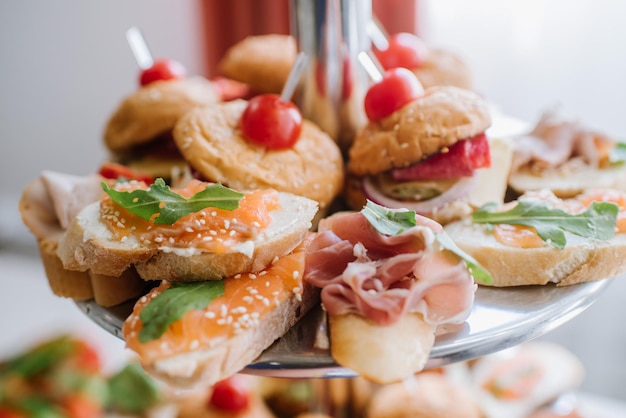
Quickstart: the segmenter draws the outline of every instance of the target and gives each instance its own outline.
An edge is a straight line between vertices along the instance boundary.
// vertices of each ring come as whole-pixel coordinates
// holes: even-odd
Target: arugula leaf
[[[383,207],[368,200],[361,212],[374,228],[380,233],[386,235],[396,235],[416,226],[416,212],[407,210],[403,211],[393,210]],[[436,238],[441,247],[455,254],[463,260],[470,273],[476,281],[486,284],[491,284],[493,280],[489,272],[480,265],[476,260],[456,246],[456,244],[444,233],[435,233]]]
[[[148,190],[118,191],[108,186],[104,182],[100,183],[104,191],[111,196],[112,200],[132,213],[148,221],[156,214],[159,214],[154,221],[155,224],[172,224],[182,217],[209,207],[227,210],[235,210],[244,194],[225,187],[220,184],[210,184],[202,191],[195,194],[188,199],[172,191],[162,178],[157,178]]]
[[[367,202],[361,212],[374,228],[380,233],[386,235],[396,235],[416,225],[415,212],[406,210],[406,211],[391,210],[375,203],[367,199]]]
[[[626,161],[626,143],[622,142],[618,142],[614,148],[611,151],[609,155],[609,160],[611,165],[615,165],[624,164]]]
[[[70,355],[75,348],[75,341],[69,336],[63,335],[46,342],[4,363],[0,364],[0,378],[13,374],[17,374],[29,379],[38,374],[43,373]]]
[[[489,212],[494,208],[494,204],[488,204],[475,211],[472,216],[474,223],[485,224],[507,224],[533,227],[542,240],[555,247],[561,249],[565,248],[566,242],[565,231],[582,237],[601,240],[608,240],[614,235],[618,210],[618,206],[610,202],[595,202],[583,212],[578,214],[570,214],[560,209],[550,208],[546,202],[521,200],[516,206],[506,212]]]
[[[148,303],[141,312],[140,316],[143,326],[139,334],[139,342],[148,342],[160,338],[173,322],[183,317],[188,311],[204,309],[212,300],[224,294],[224,287],[223,280],[210,280],[212,281],[190,282],[172,282],[170,286]]]
[[[146,374],[138,363],[133,362],[126,365],[122,370],[118,372],[109,379],[108,383],[110,395],[108,406],[115,411],[133,415],[140,414],[153,406],[158,404],[162,399],[162,395],[160,390],[156,383]]]
[[[490,273],[476,261],[473,257],[466,253],[457,246],[447,234],[443,233],[437,233],[436,238],[441,247],[452,252],[462,259],[463,259],[468,269],[474,280],[480,283],[488,285],[493,283],[493,279]]]

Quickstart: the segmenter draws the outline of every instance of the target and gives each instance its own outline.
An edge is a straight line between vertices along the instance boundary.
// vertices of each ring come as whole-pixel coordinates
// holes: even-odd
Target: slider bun
[[[289,74],[297,54],[296,43],[292,36],[279,34],[268,34],[247,37],[229,48],[218,64],[219,71],[224,76],[249,85],[255,91],[263,93],[280,93]]]
[[[108,149],[117,153],[122,153],[137,145],[143,144],[150,141],[156,137],[171,131],[178,119],[189,110],[195,107],[214,103],[220,100],[219,93],[210,81],[201,77],[188,78],[153,82],[139,89],[125,98],[107,122],[104,135],[104,142]]]
[[[472,83],[470,70],[462,58],[456,54],[450,51],[442,49],[431,49],[425,60],[419,67],[412,69],[412,71],[417,77],[425,89],[426,88],[437,86],[448,85],[466,89],[472,89]]]
[[[246,140],[239,127],[240,118],[248,103],[243,100],[236,100],[195,109],[186,114],[177,124],[174,130],[174,138],[183,157],[208,181],[218,182],[237,190],[250,190],[260,188],[271,188],[307,197],[318,202],[322,211],[326,210],[332,201],[341,191],[343,184],[343,159],[337,144],[325,133],[310,121],[304,120],[300,138],[292,148],[280,150],[273,150]]]
[[[396,383],[381,387],[372,398],[365,418],[479,418],[483,416],[477,403],[467,389],[450,381],[445,375],[431,372],[427,372],[418,374],[404,382]]]
[[[306,198],[286,193],[279,193],[279,201],[281,208],[270,213],[271,223],[252,240],[251,254],[245,254],[235,250],[219,254],[205,251],[174,251],[166,246],[144,245],[131,233],[125,241],[114,239],[112,234],[100,219],[100,203],[96,202],[87,206],[77,215],[64,236],[60,240],[57,252],[63,263],[64,268],[71,270],[85,271],[89,269],[94,273],[117,277],[133,266],[143,280],[165,280],[176,281],[217,280],[240,273],[262,270],[270,264],[274,258],[288,253],[301,243],[311,227],[311,222],[317,211],[317,203]]]
[[[426,89],[424,96],[411,102],[389,116],[375,123],[370,122],[356,134],[354,142],[349,151],[348,172],[359,176],[376,174],[394,168],[403,168],[415,163],[445,147],[450,146],[460,140],[467,139],[482,133],[491,125],[491,118],[488,105],[479,95],[471,91],[451,86],[440,86]]]

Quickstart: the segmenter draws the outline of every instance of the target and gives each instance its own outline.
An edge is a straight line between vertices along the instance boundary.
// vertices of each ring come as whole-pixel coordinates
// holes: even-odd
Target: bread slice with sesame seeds
[[[301,241],[312,225],[312,221],[318,209],[318,203],[307,198],[284,192],[275,192],[278,196],[279,207],[269,212],[270,223],[252,237],[229,248],[224,252],[213,252],[195,247],[174,245],[167,240],[160,242],[153,241],[147,242],[131,231],[120,240],[102,220],[100,202],[96,202],[84,208],[74,219],[60,241],[57,251],[65,269],[81,271],[91,270],[95,274],[118,276],[131,267],[135,268],[140,277],[146,280],[190,281],[211,280],[218,280],[237,273],[261,271],[276,258],[292,251]]]

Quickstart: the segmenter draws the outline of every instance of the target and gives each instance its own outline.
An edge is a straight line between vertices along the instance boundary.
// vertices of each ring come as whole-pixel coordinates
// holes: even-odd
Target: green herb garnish
[[[209,207],[227,210],[233,210],[237,208],[241,199],[245,195],[225,187],[220,184],[212,184],[189,198],[184,197],[172,191],[162,178],[157,178],[148,190],[119,191],[107,186],[105,182],[101,183],[103,189],[115,202],[129,211],[147,221],[151,220],[156,213],[155,224],[172,224],[182,217]]]
[[[415,212],[407,210],[400,211],[398,210],[391,210],[368,200],[366,204],[361,211],[361,213],[379,233],[386,235],[397,235],[408,229],[416,226]]]
[[[614,148],[611,151],[609,155],[609,160],[611,165],[620,165],[626,163],[626,143],[622,142],[618,142]]]
[[[529,226],[534,228],[541,239],[556,248],[563,249],[566,243],[565,231],[582,237],[601,240],[609,239],[614,236],[618,210],[618,206],[610,202],[594,202],[584,212],[577,214],[570,214],[560,209],[550,208],[546,202],[538,201],[520,200],[516,206],[506,212],[490,212],[498,205],[494,204],[487,204],[475,211],[472,216],[474,223],[493,225],[494,224],[505,224]]]
[[[158,404],[162,401],[162,393],[157,385],[143,370],[139,364],[133,362],[128,364],[108,380],[108,385],[110,394],[109,407],[115,411],[134,415],[139,414]]]
[[[386,235],[397,235],[411,228],[416,226],[416,212],[407,210],[391,210],[368,200],[361,213],[379,233]],[[475,281],[485,284],[491,284],[493,280],[489,272],[485,269],[472,257],[456,246],[456,244],[444,233],[435,233],[435,238],[441,247],[453,253],[462,259]]]
[[[160,338],[173,322],[181,318],[190,310],[200,310],[205,308],[215,298],[224,294],[224,287],[223,280],[210,280],[212,281],[190,282],[172,282],[170,286],[148,303],[140,313],[140,318],[143,324],[142,328],[139,334],[139,341],[145,343]]]

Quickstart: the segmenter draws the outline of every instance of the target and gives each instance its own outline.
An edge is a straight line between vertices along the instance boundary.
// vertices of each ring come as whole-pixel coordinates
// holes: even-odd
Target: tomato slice
[[[483,133],[472,138],[460,141],[449,147],[448,152],[440,152],[430,157],[423,161],[404,169],[396,169],[392,171],[392,178],[398,181],[402,181],[432,179],[450,179],[462,177],[469,177],[473,175],[475,169],[491,166],[491,159],[488,139]]]
[[[109,179],[119,179],[121,178],[129,180],[136,180],[143,181],[147,184],[153,184],[153,179],[152,177],[142,173],[140,173],[124,165],[112,162],[106,162],[102,164],[98,172],[102,177]]]

